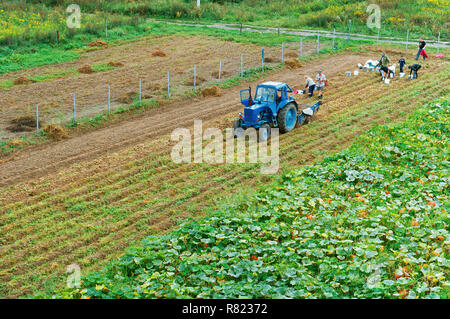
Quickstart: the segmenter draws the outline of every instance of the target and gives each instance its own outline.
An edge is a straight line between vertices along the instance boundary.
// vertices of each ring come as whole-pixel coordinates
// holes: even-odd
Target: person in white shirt
[[[315,87],[315,83],[312,78],[308,77],[310,76],[305,75],[306,83],[305,89],[306,88],[308,88],[308,92],[309,92],[308,98],[310,98],[314,95],[313,94]]]
[[[327,80],[325,76],[322,72],[322,70],[319,70],[317,76],[316,75],[316,80],[317,84],[316,85],[317,89],[319,92],[319,99],[322,99],[323,91]]]

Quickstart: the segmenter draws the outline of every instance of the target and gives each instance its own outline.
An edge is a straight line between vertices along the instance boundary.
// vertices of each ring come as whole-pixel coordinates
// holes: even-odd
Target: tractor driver
[[[281,91],[279,90],[277,90],[276,97],[276,104],[279,104],[281,101]]]

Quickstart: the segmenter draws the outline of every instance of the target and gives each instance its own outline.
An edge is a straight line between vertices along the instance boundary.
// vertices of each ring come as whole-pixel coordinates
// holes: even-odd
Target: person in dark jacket
[[[414,64],[410,66],[407,67],[411,70],[410,72],[410,76],[411,80],[419,78],[418,77],[418,71],[421,67],[421,65],[419,64]],[[412,74],[412,78],[411,76]]]
[[[406,63],[406,60],[403,58],[401,58],[398,63],[399,63],[400,69],[400,73],[403,73],[403,69]]]
[[[312,97],[315,89],[315,83],[312,78],[308,77],[310,76],[305,75],[306,83],[305,89],[306,88],[308,88],[309,95],[307,96],[310,98]]]
[[[386,66],[382,66],[380,67],[381,81],[385,81],[385,80],[390,78],[390,75],[392,71],[387,67]]]
[[[416,58],[416,60],[418,60],[422,52],[425,48],[426,46],[426,42],[422,39],[420,39],[419,42],[419,48]],[[426,58],[426,54],[423,54],[423,59],[425,60]]]

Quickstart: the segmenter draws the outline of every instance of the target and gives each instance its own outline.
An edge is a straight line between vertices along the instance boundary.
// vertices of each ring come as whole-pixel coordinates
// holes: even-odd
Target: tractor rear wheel
[[[286,133],[292,130],[295,126],[297,122],[297,110],[294,104],[292,103],[291,103],[287,105],[278,113],[277,119],[278,123],[281,133]]]

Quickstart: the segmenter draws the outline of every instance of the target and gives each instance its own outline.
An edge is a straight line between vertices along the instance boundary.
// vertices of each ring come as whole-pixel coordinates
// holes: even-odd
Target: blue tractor
[[[294,129],[296,125],[300,125],[309,120],[319,109],[322,101],[319,101],[313,105],[299,105],[293,97],[287,94],[295,92],[285,83],[269,81],[258,85],[256,89],[255,97],[252,99],[251,88],[240,91],[241,103],[245,106],[243,115],[239,112],[239,117],[234,124],[233,128],[234,136],[239,137],[243,135],[245,130],[249,128],[253,128],[259,131],[259,141],[267,140],[270,136],[271,128],[278,128],[282,133],[286,133]]]

